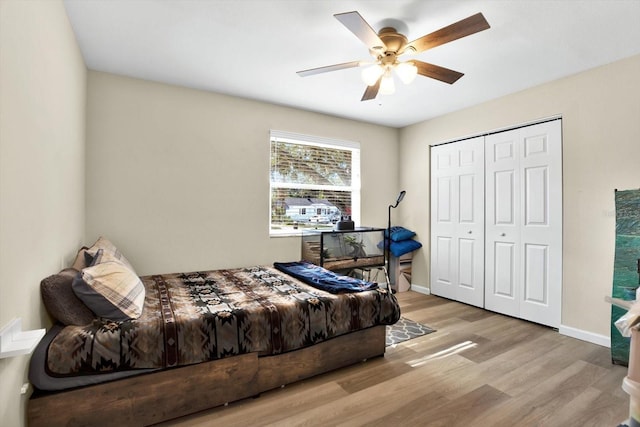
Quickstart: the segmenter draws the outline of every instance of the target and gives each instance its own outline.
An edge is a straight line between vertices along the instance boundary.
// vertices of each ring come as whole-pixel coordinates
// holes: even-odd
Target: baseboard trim
[[[559,333],[570,337],[589,342],[605,347],[610,348],[611,346],[611,341],[610,337],[598,334],[567,326],[561,325],[559,329]]]
[[[558,332],[563,335],[609,348],[611,347],[611,341],[610,337],[590,332],[576,328],[564,325],[560,325]],[[410,290],[416,292],[427,295],[431,294],[429,287],[413,284],[411,284]]]
[[[411,284],[410,290],[413,291],[423,294],[428,295],[430,295],[430,288],[424,286],[413,284]]]

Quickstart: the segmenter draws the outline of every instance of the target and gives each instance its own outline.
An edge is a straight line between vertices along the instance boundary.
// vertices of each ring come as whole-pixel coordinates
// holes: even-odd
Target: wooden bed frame
[[[315,345],[279,355],[263,356],[253,353],[140,375],[110,382],[60,392],[42,393],[31,397],[28,404],[27,415],[29,426],[87,425],[116,426],[150,425],[260,394],[265,391],[306,378],[356,363],[374,357],[384,355],[386,330],[384,324],[374,327],[346,334]]]

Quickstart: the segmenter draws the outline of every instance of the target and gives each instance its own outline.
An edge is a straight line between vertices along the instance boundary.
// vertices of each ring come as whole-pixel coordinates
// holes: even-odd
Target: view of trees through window
[[[354,199],[352,192],[356,191],[359,199],[359,149],[355,148],[293,140],[289,138],[275,137],[271,136],[271,166],[270,170],[271,198],[270,226],[271,234],[284,234],[307,228],[333,228],[334,224],[344,216],[352,216]]]

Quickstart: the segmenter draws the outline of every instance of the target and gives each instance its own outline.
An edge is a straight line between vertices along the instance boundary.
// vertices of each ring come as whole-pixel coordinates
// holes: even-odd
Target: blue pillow
[[[391,241],[397,242],[410,239],[416,235],[416,233],[403,227],[399,226],[395,226],[390,228],[391,234]],[[389,237],[388,236],[388,230],[385,230],[385,236]]]
[[[405,254],[416,250],[422,247],[421,243],[412,239],[404,240],[398,242],[392,241],[390,247],[390,251],[393,256],[399,257]]]

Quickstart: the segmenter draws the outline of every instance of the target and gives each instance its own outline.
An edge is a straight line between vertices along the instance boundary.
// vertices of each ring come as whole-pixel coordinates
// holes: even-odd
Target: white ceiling
[[[252,99],[394,127],[402,127],[640,53],[640,0],[335,0],[65,0],[66,9],[88,68],[113,73]],[[396,93],[365,102],[360,101],[365,88],[357,68],[301,78],[295,71],[350,61],[370,59],[367,48],[332,15],[357,10],[377,32],[388,18],[406,23],[406,36],[412,40],[481,11],[490,25],[490,29],[421,53],[415,58],[465,73],[459,81],[451,85],[420,76],[408,87],[396,80]]]

